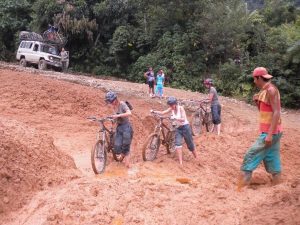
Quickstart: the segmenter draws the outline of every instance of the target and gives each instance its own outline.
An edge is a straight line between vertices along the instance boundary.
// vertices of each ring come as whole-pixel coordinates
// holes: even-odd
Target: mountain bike
[[[107,162],[107,153],[112,152],[113,157],[116,161],[120,162],[123,160],[124,156],[120,154],[116,154],[114,151],[114,142],[115,126],[116,120],[109,117],[101,118],[91,117],[86,118],[99,124],[99,130],[97,134],[97,139],[95,144],[91,151],[91,160],[92,168],[95,174],[99,174],[104,172]],[[109,126],[105,124],[105,122],[109,122]]]
[[[176,127],[175,120],[170,117],[162,116],[156,113],[152,112],[151,111],[152,116],[157,120],[157,124],[155,127],[154,132],[149,135],[143,147],[142,156],[143,154],[143,160],[146,161],[153,161],[156,157],[161,144],[165,146],[166,149],[168,154],[172,153],[176,151],[175,146],[175,131]],[[171,123],[167,124],[165,123],[164,120],[167,120]]]
[[[198,106],[196,110],[193,114],[192,117],[191,126],[193,135],[197,136],[201,134],[204,126],[205,126],[207,132],[209,132],[211,131],[213,126],[211,109],[210,104],[210,103],[205,100],[200,100],[202,101],[197,101],[195,102],[200,103],[199,108]]]
[[[44,40],[45,41],[50,43],[55,44],[62,46],[64,46],[65,45],[67,41],[66,38],[61,35],[60,36],[59,29],[53,26],[49,26],[48,30],[45,31],[42,36]]]

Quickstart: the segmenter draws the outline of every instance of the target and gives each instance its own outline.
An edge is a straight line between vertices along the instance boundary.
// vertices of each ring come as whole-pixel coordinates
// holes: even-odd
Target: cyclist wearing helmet
[[[212,130],[209,132],[213,132],[213,131],[217,132],[218,135],[220,135],[221,125],[221,106],[218,99],[218,94],[215,88],[214,86],[213,88],[213,80],[210,78],[209,78],[204,81],[205,88],[206,87],[209,91],[209,96],[208,100],[211,104],[211,110],[212,114],[213,126]]]
[[[172,114],[172,118],[176,120],[177,125],[175,137],[175,143],[176,151],[178,156],[179,162],[181,166],[183,165],[182,148],[182,139],[184,138],[188,148],[192,153],[195,158],[197,158],[197,156],[194,143],[193,141],[192,132],[184,109],[183,106],[178,105],[177,99],[174,97],[168,97],[167,102],[169,106],[168,110],[162,111],[150,111],[160,114],[165,114],[170,113]]]
[[[131,112],[129,108],[125,102],[121,101],[118,100],[116,93],[110,91],[106,93],[105,98],[105,102],[110,105],[111,105],[115,113],[115,114],[111,116],[111,117],[116,119],[117,123],[116,133],[114,139],[114,150],[117,154],[121,154],[124,158],[125,166],[129,168],[130,166],[130,146],[132,141],[133,135],[133,130],[128,118],[130,115],[131,117]]]

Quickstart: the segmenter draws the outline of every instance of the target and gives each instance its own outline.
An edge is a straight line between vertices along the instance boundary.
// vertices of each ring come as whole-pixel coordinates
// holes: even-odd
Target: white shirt
[[[184,111],[183,107],[178,105],[177,107],[177,111],[176,114],[174,110],[172,110],[172,116],[177,119],[184,119],[184,121],[183,122],[179,121],[177,121],[178,125],[182,126],[183,125],[189,124],[189,121],[188,121],[185,113],[181,113],[183,112],[184,112]]]

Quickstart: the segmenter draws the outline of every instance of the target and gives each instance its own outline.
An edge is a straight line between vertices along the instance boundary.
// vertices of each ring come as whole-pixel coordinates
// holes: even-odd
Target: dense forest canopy
[[[156,71],[162,67],[171,81],[171,86],[199,91],[204,91],[202,83],[204,78],[212,76],[220,93],[227,96],[239,97],[249,100],[255,90],[251,76],[251,71],[257,66],[265,66],[274,77],[274,82],[280,87],[283,104],[289,107],[300,108],[300,25],[299,0],[254,0],[250,1],[234,0],[138,0],[1,0],[0,5],[0,60],[14,60],[20,31],[25,30],[41,33],[47,29],[48,24],[52,24],[60,28],[60,32],[69,39],[65,48],[71,52],[71,70],[92,73],[98,75],[111,75],[137,82],[144,82],[143,74],[150,65]]]

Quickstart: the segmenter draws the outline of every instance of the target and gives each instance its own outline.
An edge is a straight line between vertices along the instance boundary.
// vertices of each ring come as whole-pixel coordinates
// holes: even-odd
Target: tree
[[[28,30],[28,25],[31,20],[30,14],[31,10],[29,2],[26,0],[2,0],[0,3],[0,59],[5,60],[10,59],[15,57],[13,55],[15,47],[15,42],[17,38],[17,33],[22,30]]]

